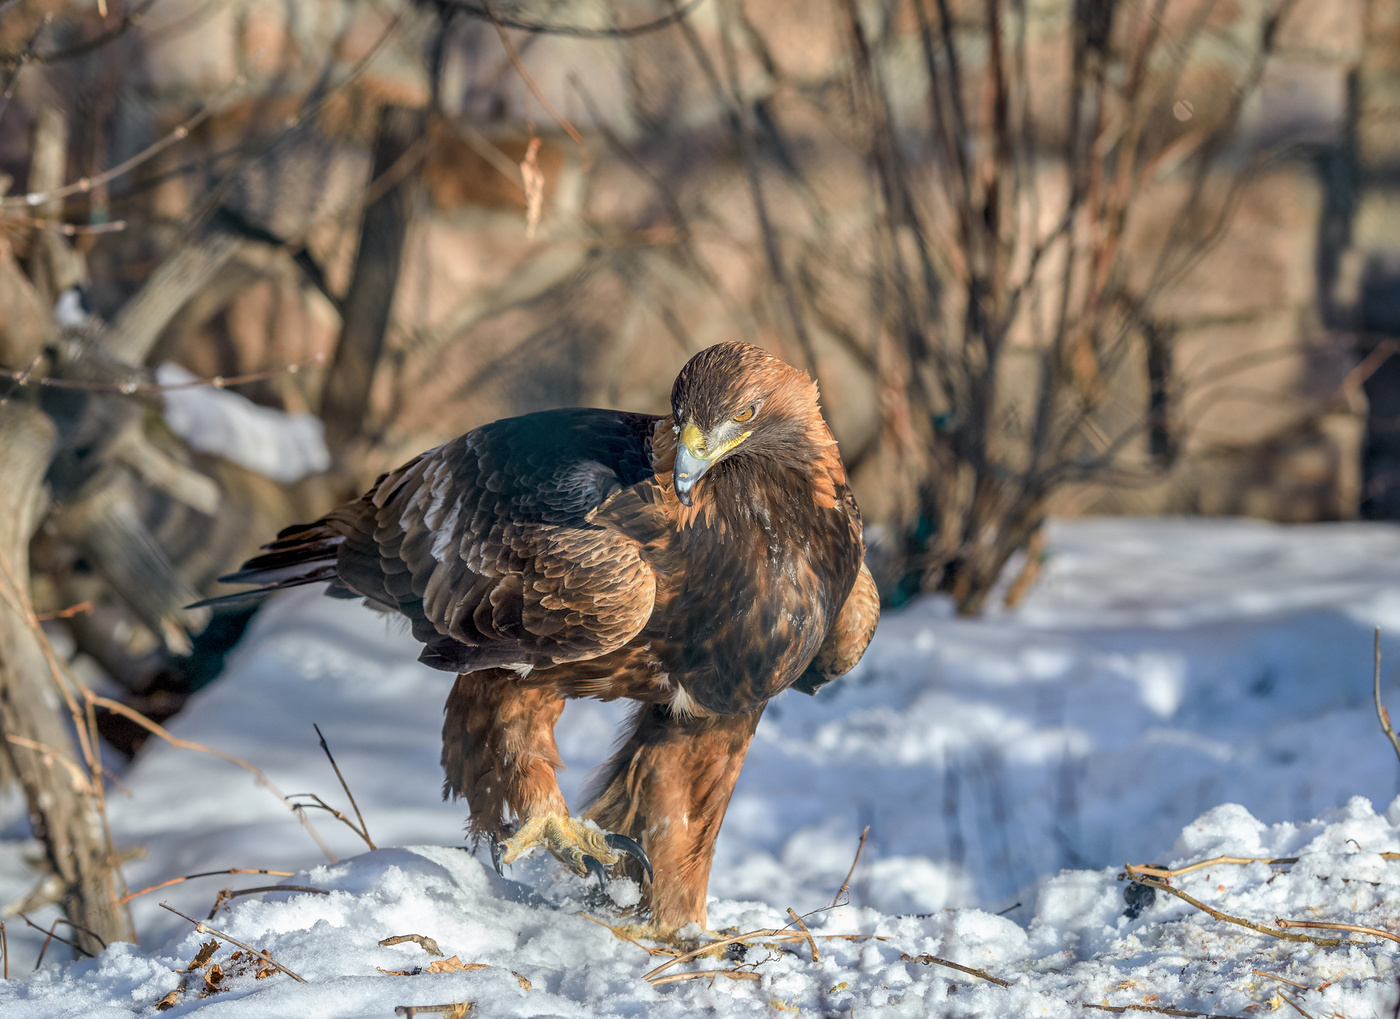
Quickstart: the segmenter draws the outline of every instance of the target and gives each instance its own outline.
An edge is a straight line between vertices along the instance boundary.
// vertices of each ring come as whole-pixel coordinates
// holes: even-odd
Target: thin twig
[[[47,930],[36,924],[23,913],[19,913],[20,918],[31,928],[47,934],[34,968],[36,972],[42,962],[50,941],[57,941],[70,947],[89,958],[94,958],[91,952],[74,942],[57,935],[54,930],[58,923],[67,922],[76,929],[91,933],[62,917],[57,918]]]
[[[1272,929],[1245,919],[1224,913],[1205,904],[1184,892],[1162,881],[1140,875],[1130,871],[1127,876],[1130,881],[1163,891],[1179,898],[1215,919],[1247,928],[1256,932],[1284,940],[1303,941],[1330,947],[1338,946],[1344,943],[1343,939],[1319,938]]]
[[[683,955],[678,956],[664,963],[643,975],[643,980],[655,984],[654,978],[665,970],[671,967],[688,961],[730,944],[742,942],[757,937],[779,937],[791,934],[788,929],[761,929],[716,940]]]
[[[274,876],[294,876],[294,872],[286,872],[264,869],[243,869],[236,868],[224,870],[197,873],[169,879],[126,895],[118,901],[124,905],[135,898],[153,891],[190,880],[206,877],[223,875],[256,874]]]
[[[0,377],[13,380],[16,388],[30,384],[48,388],[119,393],[124,395],[151,394],[206,387],[217,389],[270,379],[285,374],[297,374],[302,368],[325,362],[324,354],[303,361],[292,363],[282,367],[233,376],[217,376],[203,377],[176,383],[163,384],[129,381],[118,384],[90,380],[34,376],[32,370],[18,371],[0,368]]]
[[[3,958],[3,979],[8,981],[9,977],[8,970],[8,945],[6,927],[4,920],[0,920],[0,958]]]
[[[657,986],[694,979],[720,977],[726,977],[731,979],[756,981],[761,980],[761,975],[754,972],[731,970],[701,970],[670,975],[649,981],[652,986]]]
[[[291,794],[290,798],[307,797],[314,801],[313,803],[299,803],[293,805],[293,809],[299,811],[309,808],[321,809],[329,813],[348,827],[372,849],[376,848],[365,833],[342,812],[332,807],[316,794],[312,793]]]
[[[470,1002],[460,1002],[435,1005],[422,1005],[410,1006],[406,1005],[396,1006],[394,1010],[396,1016],[408,1017],[409,1019],[419,1014],[446,1014],[450,1016],[463,1016],[474,1008],[474,1004]]]
[[[569,121],[557,112],[525,68],[513,43],[491,7],[483,0],[482,8],[490,18],[515,69],[530,91],[555,121],[569,136],[579,149],[582,168],[586,173],[592,166],[592,160],[583,137]]]
[[[626,933],[619,928],[597,918],[583,913],[578,913],[581,917],[603,926],[611,931],[615,936],[632,944],[642,949],[652,956],[663,955],[680,956],[682,953],[674,949],[647,946],[637,939]]]
[[[787,907],[787,913],[797,925],[808,944],[812,955],[812,962],[819,962],[819,954],[817,946],[809,930],[803,921],[791,907]]]
[[[868,837],[870,826],[866,825],[862,832],[855,855],[843,882],[831,903],[832,907],[842,904],[842,897],[848,894],[850,883]]]
[[[450,9],[477,17],[488,17],[504,26],[536,34],[561,35],[587,39],[615,39],[628,38],[650,33],[669,26],[682,19],[704,0],[690,0],[667,14],[651,21],[635,25],[610,28],[591,28],[542,22],[535,22],[494,14],[485,8],[462,0],[456,0],[450,4]]]
[[[1306,1019],[1315,1019],[1312,1015],[1306,1011],[1296,1002],[1286,994],[1280,991],[1279,996],[1282,1000],[1286,1002],[1302,1016]]]
[[[994,976],[983,970],[970,967],[928,954],[913,956],[900,952],[900,959],[906,962],[927,965],[936,965],[949,968],[975,976],[1002,987],[1011,986],[1011,982]]]
[[[1128,1006],[1114,1006],[1086,1003],[1079,1003],[1079,1007],[1118,1014],[1130,1012],[1148,1012],[1173,1016],[1184,1017],[1188,1019],[1240,1019],[1240,1017],[1224,1016],[1219,1014],[1140,1004]]]
[[[166,729],[139,712],[119,702],[84,691],[95,706],[102,707],[129,719],[178,749],[188,749],[208,754],[233,764],[251,773],[259,783],[287,806],[287,798],[271,781],[261,769],[238,757],[197,742],[176,737]],[[304,814],[297,807],[288,805],[332,863],[339,861],[321,838]]]
[[[243,895],[276,892],[296,892],[329,895],[330,891],[310,886],[294,885],[280,885],[276,886],[262,886],[237,890],[223,889],[216,898],[216,902],[205,920],[211,920],[222,907],[233,899]]]
[[[205,923],[194,919],[162,902],[161,907],[192,923],[198,933],[212,935],[234,944],[277,969],[285,973],[298,982],[307,983],[305,979],[283,965],[275,961],[266,951],[257,949],[218,930],[211,928]]]
[[[1268,973],[1264,971],[1252,968],[1251,972],[1257,975],[1288,984],[1305,991],[1311,989],[1308,985],[1294,981],[1279,975]]]
[[[1374,637],[1374,671],[1373,676],[1375,705],[1382,729],[1390,741],[1396,753],[1398,759],[1400,759],[1400,742],[1391,724],[1387,709],[1382,704],[1380,688],[1381,658],[1380,636],[1381,632],[1380,627],[1376,626]]]
[[[1295,927],[1337,930],[1360,933],[1382,937],[1400,944],[1400,936],[1372,927],[1341,923],[1286,920],[1276,918],[1276,923],[1279,928],[1284,929]]]
[[[321,747],[326,755],[360,823],[359,832],[372,851],[378,850],[368,833],[367,824],[348,785],[335,760],[324,736],[317,725],[313,722],[313,728],[317,733]]]
[[[85,194],[129,172],[178,142],[187,138],[191,131],[213,115],[218,100],[245,83],[245,76],[239,75],[224,93],[205,105],[196,113],[164,136],[131,157],[95,176],[80,178],[73,183],[44,192],[36,192],[0,199],[0,209],[33,207],[77,194]]]

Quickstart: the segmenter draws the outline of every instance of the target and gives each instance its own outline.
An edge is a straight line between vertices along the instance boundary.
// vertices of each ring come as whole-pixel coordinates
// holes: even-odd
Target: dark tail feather
[[[205,607],[229,608],[260,601],[270,594],[285,589],[336,580],[336,560],[343,537],[323,521],[314,524],[296,525],[283,530],[276,541],[264,546],[261,554],[245,562],[238,571],[220,578],[221,583],[259,584],[255,589],[206,599],[193,604],[188,608]]]

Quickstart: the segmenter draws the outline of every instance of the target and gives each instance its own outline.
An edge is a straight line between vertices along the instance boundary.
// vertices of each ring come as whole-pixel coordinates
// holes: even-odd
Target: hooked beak
[[[693,500],[692,491],[695,485],[721,457],[749,437],[753,432],[743,432],[712,447],[696,425],[688,423],[683,428],[676,454],[673,476],[673,486],[681,503],[686,506],[691,506]]]

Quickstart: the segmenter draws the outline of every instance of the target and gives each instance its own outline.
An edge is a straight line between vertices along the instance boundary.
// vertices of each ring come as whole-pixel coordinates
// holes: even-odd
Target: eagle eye
[[[756,410],[756,405],[750,405],[740,413],[734,416],[733,420],[738,423],[745,423],[749,421],[755,416]]]

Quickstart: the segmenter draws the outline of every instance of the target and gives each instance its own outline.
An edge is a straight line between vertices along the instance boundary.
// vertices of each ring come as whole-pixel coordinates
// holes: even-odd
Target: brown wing
[[[824,684],[850,671],[861,658],[872,637],[879,619],[880,605],[878,591],[868,567],[862,562],[856,581],[835,622],[830,628],[814,659],[794,685],[799,690],[811,694]]]
[[[495,667],[538,668],[596,657],[618,649],[638,633],[652,613],[656,583],[636,540],[592,522],[595,511],[610,495],[651,475],[649,437],[655,418],[609,411],[563,410],[514,418],[484,426],[425,454],[383,478],[364,498],[329,515],[323,523],[345,537],[337,549],[336,576],[342,588],[403,613],[426,646],[420,660],[447,671],[466,672]]]

